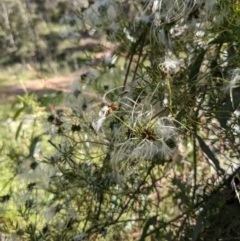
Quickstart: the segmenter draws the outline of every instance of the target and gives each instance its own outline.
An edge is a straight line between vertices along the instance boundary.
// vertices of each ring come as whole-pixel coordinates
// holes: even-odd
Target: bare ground
[[[10,86],[1,87],[0,90],[0,99],[16,95],[22,95],[26,93],[35,93],[52,90],[53,91],[69,92],[71,91],[71,87],[76,80],[80,80],[82,75],[88,72],[88,71],[92,68],[86,67],[82,69],[65,76],[57,76],[52,78],[38,79],[27,81],[21,84],[21,83]]]
[[[82,78],[80,76],[86,73],[92,69],[89,67],[83,67],[83,68],[66,76],[57,76],[52,78],[40,79],[36,79],[25,82],[22,85],[21,83],[10,86],[0,87],[0,100],[4,100],[6,97],[10,97],[16,95],[21,95],[27,93],[33,93],[50,90],[66,92],[70,92],[71,86],[75,80]],[[95,54],[95,58],[93,60],[93,66],[97,66],[105,54],[111,54],[113,48],[114,50],[114,45],[108,42],[105,42],[104,45],[100,44],[99,40],[94,40],[90,38],[87,38],[82,40],[80,48],[86,50],[93,50],[97,47],[101,46],[102,51]],[[93,96],[91,97],[99,99],[99,98],[93,94]],[[92,94],[88,93],[84,93],[87,95],[92,95]]]

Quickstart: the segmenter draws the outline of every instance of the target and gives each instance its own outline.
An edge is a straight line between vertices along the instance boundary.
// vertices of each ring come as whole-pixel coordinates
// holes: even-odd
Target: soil
[[[92,67],[83,67],[83,68],[66,76],[58,76],[51,78],[41,79],[37,79],[25,82],[22,84],[17,84],[12,86],[0,87],[0,99],[1,101],[12,96],[25,94],[26,93],[33,93],[51,90],[65,92],[69,92],[74,81],[80,79],[82,75],[90,71]],[[108,55],[112,53],[112,49],[114,49],[114,45],[108,42],[105,42],[104,45],[100,44],[99,40],[95,40],[87,37],[81,41],[81,49],[88,50],[93,50],[97,47],[102,47],[100,49],[105,51],[100,51],[95,54],[95,58],[92,61],[92,66],[97,66],[101,61],[104,55],[106,54]]]
[[[21,83],[10,86],[1,87],[0,90],[0,101],[2,101],[7,98],[8,99],[17,95],[22,95],[28,93],[46,93],[51,91],[68,92],[72,92],[71,88],[75,80],[81,80],[81,76],[84,74],[88,73],[93,68],[89,67],[84,67],[84,68],[65,76],[57,76],[52,78],[38,79],[27,81],[21,84]],[[96,94],[85,92],[81,94],[89,96],[95,99],[101,99]]]
[[[23,83],[25,84],[17,84],[10,86],[2,87],[0,90],[0,99],[4,96],[19,95],[27,93],[43,91],[47,90],[64,91],[62,92],[69,91],[72,82],[77,79],[78,75],[78,73],[72,73],[72,74],[65,76],[57,76],[52,78],[42,79],[37,79],[25,82]],[[80,77],[80,72],[79,75]]]

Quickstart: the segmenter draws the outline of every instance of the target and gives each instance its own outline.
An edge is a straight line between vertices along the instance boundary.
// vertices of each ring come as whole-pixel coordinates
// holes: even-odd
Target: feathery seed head
[[[170,58],[165,58],[164,62],[160,63],[159,66],[163,71],[169,74],[174,73],[176,73],[180,71],[180,67],[181,63],[180,60],[174,60]]]
[[[232,89],[240,86],[240,68],[237,68],[233,70],[232,73],[231,79],[227,87],[228,90],[232,91]]]
[[[116,170],[121,170],[125,171],[128,167],[132,168],[134,164],[135,167],[143,161],[152,161],[157,158],[159,162],[164,162],[166,157],[170,157],[173,153],[175,145],[177,134],[177,129],[174,125],[172,120],[168,117],[162,117],[157,119],[152,119],[152,110],[145,113],[140,112],[136,115],[132,117],[131,122],[128,124],[131,129],[128,134],[128,139],[121,143],[116,140],[115,145],[114,157],[112,162],[113,166]]]
[[[92,125],[96,132],[100,132],[99,131],[107,117],[111,112],[112,111],[116,111],[117,109],[117,107],[115,103],[110,103],[112,104],[109,104],[105,106],[99,111],[99,117],[101,118],[96,121],[92,123]]]

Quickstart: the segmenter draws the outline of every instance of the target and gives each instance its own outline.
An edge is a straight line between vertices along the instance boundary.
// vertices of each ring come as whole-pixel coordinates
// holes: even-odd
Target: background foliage
[[[1,195],[0,202],[2,239],[19,240],[183,240],[240,240],[239,217],[239,110],[240,96],[239,87],[240,71],[239,66],[239,0],[199,1],[185,1],[181,0],[117,1],[51,1],[5,0],[0,5],[1,15],[0,28],[2,84],[21,80],[26,93],[9,102],[1,98],[4,107],[1,113],[0,140],[1,162]],[[72,73],[73,82],[67,93],[45,90],[34,94],[28,92],[24,83],[27,79]]]

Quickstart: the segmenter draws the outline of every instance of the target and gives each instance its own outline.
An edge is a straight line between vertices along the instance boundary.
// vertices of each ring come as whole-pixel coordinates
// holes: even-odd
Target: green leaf
[[[212,40],[209,44],[221,44],[231,42],[233,39],[233,35],[230,31],[226,32],[228,31],[223,31],[225,32],[220,33],[216,38]]]
[[[200,68],[204,59],[204,58],[206,51],[207,50],[202,49],[198,56],[197,57],[195,61],[190,67],[190,71],[189,75],[188,82],[193,82],[197,80],[197,77],[199,73]]]
[[[22,128],[23,122],[20,122],[19,126],[18,126],[15,136],[16,141],[17,140],[19,136],[19,134]]]
[[[224,171],[220,166],[219,161],[215,156],[208,146],[205,143],[202,139],[201,137],[196,134],[197,135],[195,135],[199,143],[199,145],[202,150],[213,163],[215,166],[216,170],[220,171],[222,175],[223,173],[224,175]]]
[[[203,216],[200,214],[197,219],[197,220],[196,224],[194,228],[193,239],[191,240],[196,241],[198,239],[199,233],[200,233],[203,219]]]
[[[143,229],[142,234],[139,240],[140,241],[144,241],[147,235],[147,232],[149,228],[151,225],[155,225],[157,220],[157,214],[156,216],[150,217],[147,221]]]
[[[38,151],[39,145],[40,140],[41,142],[41,136],[38,136],[33,139],[29,148],[29,157],[33,157],[36,151]]]
[[[227,122],[231,116],[233,112],[237,109],[240,103],[240,93],[238,94],[233,96],[232,100],[233,101],[229,100],[223,104],[220,108],[216,117],[218,120],[222,128],[226,128],[227,126]]]
[[[20,114],[24,111],[25,107],[24,106],[20,108],[16,111],[16,112],[13,117],[13,120],[16,120]]]

